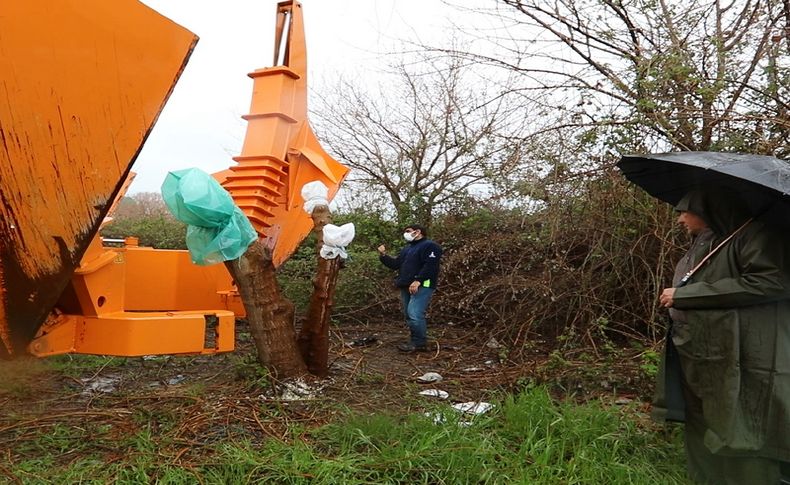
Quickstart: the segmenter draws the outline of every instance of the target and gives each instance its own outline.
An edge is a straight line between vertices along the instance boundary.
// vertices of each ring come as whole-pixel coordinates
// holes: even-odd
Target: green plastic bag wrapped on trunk
[[[228,192],[210,175],[198,169],[193,168],[168,173],[161,189],[165,203],[176,218],[188,225],[186,241],[193,262],[199,265],[209,265],[239,258],[258,237],[248,219],[236,205]]]

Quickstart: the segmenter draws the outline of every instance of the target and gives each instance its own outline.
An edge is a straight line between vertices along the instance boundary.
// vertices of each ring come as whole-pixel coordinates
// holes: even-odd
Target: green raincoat
[[[674,296],[674,309],[684,311],[685,322],[675,324],[673,341],[687,386],[701,401],[705,427],[703,442],[712,453],[722,456],[753,456],[788,462],[790,458],[790,239],[756,218],[725,245],[696,273],[687,285],[676,289]],[[699,215],[714,232],[712,248],[739,227],[749,217],[737,209],[737,200],[708,193],[692,192],[676,207]],[[664,392],[673,385],[659,376],[656,404],[666,403]]]

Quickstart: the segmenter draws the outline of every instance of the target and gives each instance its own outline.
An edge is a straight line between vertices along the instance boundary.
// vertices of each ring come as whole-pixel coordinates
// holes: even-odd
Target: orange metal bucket
[[[0,216],[0,357],[21,353],[58,300],[114,198],[178,78],[197,40],[195,35],[135,0],[27,0],[4,2],[0,22]]]

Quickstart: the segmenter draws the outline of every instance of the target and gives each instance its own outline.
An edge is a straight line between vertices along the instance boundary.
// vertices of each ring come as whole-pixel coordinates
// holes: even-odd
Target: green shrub
[[[172,217],[164,215],[138,216],[117,218],[103,228],[101,235],[106,238],[117,238],[121,239],[130,236],[138,237],[140,246],[152,247],[159,249],[186,249],[186,225]]]

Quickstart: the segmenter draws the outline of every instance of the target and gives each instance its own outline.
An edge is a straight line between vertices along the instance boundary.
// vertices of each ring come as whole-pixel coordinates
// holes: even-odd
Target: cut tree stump
[[[296,335],[294,327],[294,305],[283,296],[276,279],[271,250],[259,239],[239,258],[225,263],[236,284],[242,298],[247,315],[247,319],[257,351],[259,361],[277,379],[298,377],[307,374],[307,368],[296,344]]]
[[[325,378],[328,374],[329,330],[329,323],[338,274],[342,261],[340,257],[328,260],[320,256],[320,250],[323,245],[323,228],[331,222],[331,212],[327,206],[316,206],[311,214],[314,224],[313,233],[316,237],[316,255],[318,262],[316,275],[313,281],[313,290],[306,315],[297,340],[298,347],[310,373],[319,377]]]

